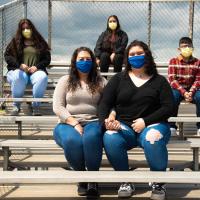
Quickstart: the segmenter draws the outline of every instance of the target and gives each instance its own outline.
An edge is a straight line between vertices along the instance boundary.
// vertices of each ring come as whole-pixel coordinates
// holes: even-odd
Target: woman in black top
[[[170,130],[167,121],[173,110],[173,99],[170,87],[166,79],[162,76],[158,74],[151,51],[145,43],[135,40],[127,47],[126,64],[126,68],[124,72],[121,72],[112,77],[105,88],[102,99],[99,106],[99,117],[102,124],[106,131],[104,135],[104,145],[107,157],[115,170],[122,171],[129,171],[127,150],[139,146],[143,148],[149,166],[152,171],[166,171],[168,160],[168,154],[166,146],[170,137]],[[160,198],[165,199],[165,191],[161,184],[155,182],[152,186],[153,189],[151,197],[153,199]],[[119,197],[128,197],[132,195],[134,189],[132,184],[125,183],[121,185],[118,191]],[[115,112],[109,115],[112,108],[115,108]]]
[[[96,58],[97,63],[100,67],[101,72],[108,72],[109,65],[112,63],[114,66],[114,72],[120,72],[122,69],[123,60],[124,56],[124,52],[128,42],[128,37],[126,33],[120,29],[120,24],[117,16],[113,15],[112,15],[108,17],[107,23],[107,27],[106,31],[102,32],[97,41],[96,46],[94,50]]]
[[[37,30],[31,21],[27,19],[21,19],[18,25],[18,28],[15,35],[7,47],[4,55],[6,61],[8,65],[7,68],[8,68],[7,79],[11,86],[12,97],[16,98],[20,98],[23,96],[25,88],[29,84],[33,85],[33,98],[42,98],[46,89],[48,80],[46,68],[49,64],[51,59],[50,53],[50,49],[47,43],[41,35]],[[14,106],[11,115],[18,115],[20,109],[20,105],[18,102],[14,102]],[[39,102],[33,102],[33,115],[40,115],[39,108]]]

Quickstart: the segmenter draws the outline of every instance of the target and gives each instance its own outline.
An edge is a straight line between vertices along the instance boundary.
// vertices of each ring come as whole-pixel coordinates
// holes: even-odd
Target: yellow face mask
[[[117,26],[117,23],[115,22],[109,22],[109,28],[112,30],[116,30]]]
[[[32,35],[32,30],[30,29],[24,29],[22,32],[23,37],[27,39],[30,39]]]
[[[193,51],[193,48],[189,47],[184,47],[186,48],[181,48],[181,55],[186,58],[188,58],[192,55]]]

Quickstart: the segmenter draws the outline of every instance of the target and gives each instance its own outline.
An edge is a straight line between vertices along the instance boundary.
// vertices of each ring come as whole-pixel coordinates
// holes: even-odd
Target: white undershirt
[[[133,82],[137,88],[138,87],[139,87],[146,83],[151,77],[148,77],[144,79],[145,78],[142,78],[138,77],[133,74],[131,74],[130,77]]]

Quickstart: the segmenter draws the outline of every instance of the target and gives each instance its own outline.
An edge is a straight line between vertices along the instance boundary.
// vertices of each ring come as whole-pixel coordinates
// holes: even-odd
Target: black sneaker
[[[120,186],[120,187],[118,191],[118,197],[121,198],[128,198],[132,196],[134,191],[135,191],[135,188],[133,184],[129,183],[122,183]]]
[[[166,189],[162,186],[165,184],[161,183],[154,183],[150,184],[152,188],[152,191],[150,199],[155,200],[165,200],[166,198]]]
[[[88,184],[83,182],[84,183],[78,183],[78,185],[77,192],[79,196],[86,196],[87,194],[87,188]]]
[[[11,116],[15,116],[19,115],[20,110],[21,109],[16,106],[15,105],[10,113]]]
[[[35,116],[41,116],[40,109],[39,107],[33,107],[32,110],[32,115]]]
[[[33,110],[32,105],[29,101],[27,104],[27,107],[28,113],[26,114],[31,115],[32,115]]]
[[[87,198],[89,199],[93,199],[99,197],[98,186],[98,184],[96,183],[88,183],[87,192]]]

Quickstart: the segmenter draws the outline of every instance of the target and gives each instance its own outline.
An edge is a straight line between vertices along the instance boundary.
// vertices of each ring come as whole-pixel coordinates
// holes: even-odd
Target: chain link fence
[[[200,9],[200,2],[195,2],[194,11],[194,17],[193,26],[194,24],[193,33],[193,38],[195,50],[195,54],[199,59],[200,57],[200,34],[199,36],[200,30],[200,11],[199,13]]]
[[[0,97],[4,96],[3,95],[3,81],[4,83],[3,75],[5,75],[6,71],[5,66],[6,68],[6,65],[4,59],[4,52],[6,47],[11,40],[15,33],[17,28],[17,23],[20,19],[24,17],[24,0],[15,0],[10,3],[0,6]]]
[[[52,60],[64,63],[69,63],[72,53],[76,47],[87,46],[93,50],[99,36],[106,28],[107,17],[113,14],[118,16],[122,29],[127,32],[130,42],[136,39],[141,40],[149,44],[152,50],[156,62],[162,62],[167,63],[170,58],[178,55],[177,48],[180,37],[185,36],[193,37],[195,50],[194,55],[200,58],[200,39],[199,35],[200,29],[200,0],[159,0],[119,0],[58,0],[15,0],[12,3],[0,8],[0,58],[1,66],[5,66],[3,59],[3,52],[6,46],[15,33],[17,26],[17,22],[27,13],[27,17],[33,21],[39,31],[50,44],[52,51]],[[2,89],[2,79],[0,80],[0,86]],[[2,74],[3,67],[0,68]]]
[[[127,32],[130,42],[136,39],[142,40],[150,45],[157,63],[158,62],[162,62],[166,63],[172,57],[177,55],[178,42],[181,36],[193,36],[195,49],[195,56],[200,57],[200,51],[198,47],[200,44],[198,34],[200,30],[199,24],[199,11],[200,1],[198,0],[190,1],[192,0],[173,0],[167,1],[141,0],[122,0],[118,1],[114,0],[59,0],[28,0],[28,16],[37,26],[51,45],[53,58],[54,61],[69,62],[71,55],[75,48],[82,46],[87,46],[93,49],[100,33],[106,29],[106,23],[108,16],[113,14],[118,15],[122,29]],[[191,4],[194,6],[192,10]]]

